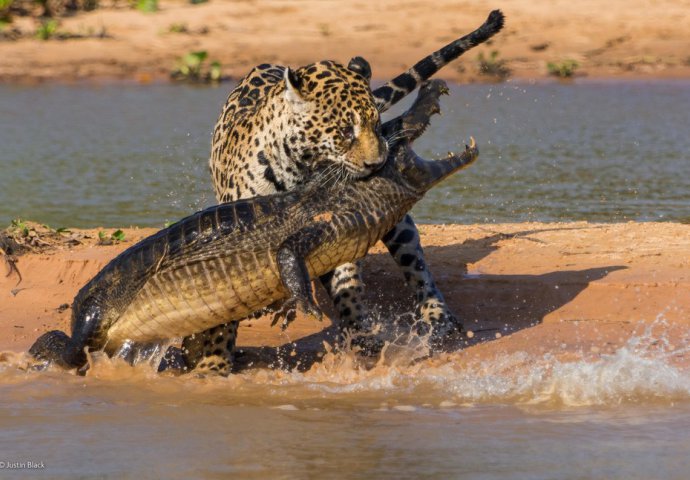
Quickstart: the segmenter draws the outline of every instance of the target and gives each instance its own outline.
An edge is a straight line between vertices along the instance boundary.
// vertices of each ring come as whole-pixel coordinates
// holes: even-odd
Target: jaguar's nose
[[[378,147],[378,155],[376,159],[369,160],[364,162],[365,167],[371,170],[376,170],[382,166],[385,162],[387,158],[388,154],[388,145],[386,141],[380,136]]]

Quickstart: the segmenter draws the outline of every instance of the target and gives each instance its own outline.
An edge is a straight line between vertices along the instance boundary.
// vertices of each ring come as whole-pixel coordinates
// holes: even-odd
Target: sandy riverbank
[[[612,352],[650,324],[674,345],[686,345],[690,339],[690,225],[667,223],[633,223],[611,224],[568,223],[541,224],[523,224],[422,226],[423,240],[430,264],[452,308],[476,333],[472,341],[475,345],[462,351],[462,358],[490,359],[504,354],[523,351],[532,354],[552,353],[559,359],[581,359],[583,354],[596,356]],[[97,246],[97,230],[79,232],[92,237],[80,239],[83,243],[74,247],[20,256],[16,265],[23,279],[20,283],[16,273],[0,276],[0,351],[25,351],[42,332],[55,328],[68,329],[70,312],[63,304],[70,304],[78,289],[121,250],[154,231],[150,229],[125,229],[126,241],[114,246]],[[366,276],[370,304],[379,306],[386,317],[409,308],[411,297],[392,261],[379,245],[366,260]],[[285,332],[270,327],[268,319],[245,322],[240,331],[239,344],[245,346],[276,346],[297,342],[298,346],[308,352],[319,348],[329,325],[328,319],[322,325],[313,319],[300,318]],[[673,360],[688,365],[687,355],[681,353]]]
[[[16,41],[0,40],[0,81],[10,82],[104,80],[118,79],[145,82],[166,79],[177,58],[190,51],[207,50],[210,58],[222,62],[224,74],[240,78],[254,65],[265,62],[301,65],[325,58],[346,62],[353,55],[362,55],[371,61],[376,79],[387,79],[400,72],[428,53],[477,27],[492,8],[501,8],[507,16],[506,28],[490,45],[481,47],[444,70],[441,77],[457,81],[483,81],[477,69],[477,53],[497,50],[515,78],[530,79],[547,77],[546,62],[574,59],[581,65],[578,72],[591,78],[690,78],[690,3],[686,0],[616,0],[550,1],[504,0],[500,2],[441,0],[433,2],[388,0],[376,2],[298,1],[261,0],[224,2],[217,0],[195,6],[183,1],[161,0],[159,12],[145,13],[127,8],[106,8],[61,19],[58,32],[77,34],[105,33],[105,37],[41,41],[31,37],[38,24],[29,18],[15,18],[14,25],[25,35]],[[170,33],[173,28],[185,32]]]

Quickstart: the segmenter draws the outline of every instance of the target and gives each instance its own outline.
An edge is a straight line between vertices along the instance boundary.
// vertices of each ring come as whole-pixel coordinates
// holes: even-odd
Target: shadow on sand
[[[439,286],[452,310],[475,335],[470,339],[463,335],[455,335],[447,339],[443,350],[452,351],[495,339],[498,332],[503,336],[537,325],[550,313],[569,303],[593,282],[602,279],[612,272],[626,268],[625,266],[613,265],[581,270],[560,270],[537,275],[498,275],[468,274],[467,265],[476,263],[501,248],[499,243],[504,240],[517,239],[540,243],[546,242],[530,236],[542,232],[578,229],[576,227],[561,227],[550,229],[527,230],[509,234],[497,233],[477,239],[467,239],[462,243],[444,246],[432,246],[424,249]],[[406,286],[396,265],[388,254],[369,255],[364,262],[364,276],[367,287],[368,305],[374,309],[384,325],[396,323],[390,320],[407,316],[413,305],[413,290]],[[278,347],[242,347],[237,353],[235,369],[240,370],[253,366],[268,366],[307,370],[326,353],[324,342],[332,343],[338,330],[334,325],[318,333]],[[322,306],[325,295],[318,298]]]

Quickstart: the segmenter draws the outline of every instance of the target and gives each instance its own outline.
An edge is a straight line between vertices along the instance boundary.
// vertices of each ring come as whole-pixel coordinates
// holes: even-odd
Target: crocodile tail
[[[485,22],[477,29],[467,35],[448,44],[420,61],[408,70],[372,92],[379,112],[384,112],[432,76],[450,62],[454,60],[470,49],[484,42],[500,31],[504,24],[504,14],[499,10],[493,10]]]

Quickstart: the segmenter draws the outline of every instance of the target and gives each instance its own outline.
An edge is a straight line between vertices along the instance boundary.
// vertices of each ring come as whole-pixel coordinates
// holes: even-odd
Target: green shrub
[[[510,76],[511,72],[507,65],[505,59],[498,59],[499,53],[496,49],[490,53],[488,57],[484,56],[483,52],[480,52],[477,58],[479,69],[479,74],[492,77],[500,81],[504,80]]]
[[[210,64],[209,68],[205,70],[205,63],[209,54],[205,51],[194,51],[186,54],[178,60],[176,68],[171,73],[172,80],[182,81],[192,83],[205,83],[218,82],[222,81],[222,74],[220,62],[214,61]]]
[[[42,20],[36,32],[36,37],[41,40],[48,40],[56,34],[58,27],[58,21],[53,19],[46,20]]]
[[[578,62],[571,59],[567,59],[560,62],[548,62],[547,67],[549,75],[555,76],[559,78],[570,78],[574,76],[576,70],[579,66]]]
[[[98,234],[99,239],[99,243],[103,245],[108,245],[115,244],[121,242],[125,240],[125,234],[120,228],[109,235],[104,231],[99,231]]]
[[[168,32],[171,33],[187,33],[190,31],[185,23],[172,23],[168,28]]]
[[[158,11],[159,7],[158,6],[158,0],[137,0],[136,5],[136,9],[140,11],[149,13]]]

